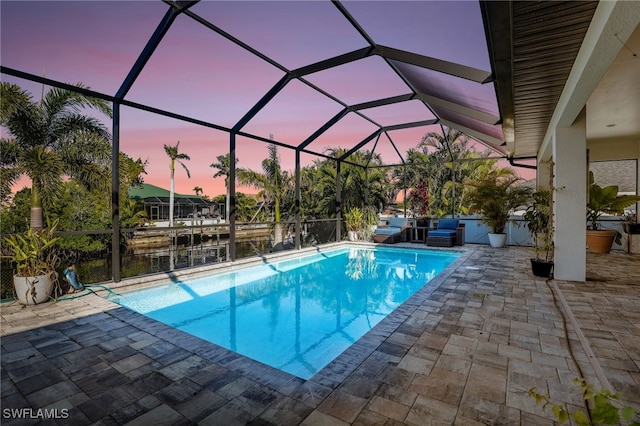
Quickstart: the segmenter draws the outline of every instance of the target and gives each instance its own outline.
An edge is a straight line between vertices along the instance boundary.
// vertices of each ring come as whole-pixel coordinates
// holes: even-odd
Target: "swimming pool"
[[[204,277],[172,281],[162,285],[110,296],[114,302],[166,324],[243,355],[304,379],[309,379],[432,279],[458,257],[458,253],[448,252],[375,247],[376,248],[338,248],[291,259],[272,262]]]

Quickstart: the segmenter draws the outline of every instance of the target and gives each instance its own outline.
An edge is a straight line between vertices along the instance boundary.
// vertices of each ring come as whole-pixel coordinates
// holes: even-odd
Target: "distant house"
[[[170,191],[150,184],[144,184],[129,189],[129,198],[143,201],[147,217],[151,220],[169,220],[169,211]],[[174,218],[207,217],[217,216],[216,205],[198,196],[192,195],[187,195],[174,193]]]
[[[637,167],[637,160],[615,160],[611,161],[589,162],[589,170],[594,173],[595,182],[602,187],[612,185],[619,186],[619,194],[635,194],[639,191],[636,185],[636,177],[638,172]]]

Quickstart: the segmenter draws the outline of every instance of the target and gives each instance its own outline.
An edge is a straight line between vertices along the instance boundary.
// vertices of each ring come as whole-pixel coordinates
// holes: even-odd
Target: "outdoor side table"
[[[412,230],[412,237],[411,242],[419,242],[424,243],[426,242],[426,238],[427,230],[430,228],[426,227],[413,227]]]

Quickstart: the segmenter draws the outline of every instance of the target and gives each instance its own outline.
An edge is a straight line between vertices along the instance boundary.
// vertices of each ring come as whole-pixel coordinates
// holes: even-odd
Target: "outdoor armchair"
[[[437,229],[428,231],[427,236],[427,246],[446,247],[453,247],[456,242],[456,238],[458,234],[459,220],[457,219],[439,219]]]
[[[379,243],[396,243],[402,241],[408,241],[408,233],[410,232],[411,222],[406,218],[391,217],[387,220],[387,224],[377,227],[373,235],[374,242]]]

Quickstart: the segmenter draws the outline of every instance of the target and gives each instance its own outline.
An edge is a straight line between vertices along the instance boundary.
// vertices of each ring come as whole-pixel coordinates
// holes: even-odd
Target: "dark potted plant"
[[[430,223],[430,219],[427,215],[429,210],[429,201],[430,199],[428,186],[420,180],[410,192],[408,198],[409,204],[414,216],[416,219],[413,239],[417,241],[424,241],[426,238],[426,233]]]
[[[622,236],[615,230],[600,228],[598,221],[603,214],[620,215],[624,213],[624,209],[640,201],[640,196],[632,195],[624,195],[618,196],[618,186],[612,185],[602,187],[595,183],[593,172],[589,171],[589,181],[587,209],[586,217],[587,221],[587,247],[590,252],[601,253],[609,253],[614,240],[618,239]]]
[[[627,234],[640,234],[640,224],[636,220],[636,213],[629,213],[623,216],[625,221],[622,223],[623,231]]]
[[[551,192],[548,190],[539,190],[533,193],[533,203],[526,210],[523,216],[528,228],[532,235],[533,241],[532,249],[535,255],[531,260],[532,273],[536,276],[547,277],[551,276],[552,270],[554,265],[553,258],[554,251],[553,232],[553,224],[551,218]]]
[[[622,227],[625,234],[625,238],[623,242],[626,246],[626,251],[629,253],[636,254],[640,253],[640,237],[637,236],[640,235],[640,224],[637,220],[636,212],[628,212],[624,217],[625,221],[622,223]]]
[[[482,221],[490,227],[489,240],[492,247],[503,247],[506,242],[505,229],[511,213],[518,207],[527,204],[530,199],[532,192],[531,188],[517,185],[521,180],[510,169],[499,168],[491,170],[475,181],[468,180],[466,184],[470,189],[468,193],[470,208],[470,213],[480,213]]]
[[[19,303],[26,305],[42,303],[49,300],[54,286],[57,282],[56,268],[60,262],[56,249],[59,238],[54,236],[57,221],[46,229],[36,229],[30,228],[26,233],[13,235],[6,237],[4,243],[10,253],[4,257],[10,260],[15,267],[14,280],[14,288]]]
[[[422,182],[419,182],[410,192],[408,198],[409,204],[412,211],[417,220],[423,220],[425,219],[429,209],[429,193],[428,186]]]

